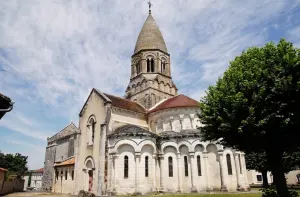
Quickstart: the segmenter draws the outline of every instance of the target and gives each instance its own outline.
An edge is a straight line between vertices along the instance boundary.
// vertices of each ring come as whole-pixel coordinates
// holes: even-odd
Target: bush
[[[272,187],[261,189],[261,190],[263,194],[262,193],[262,197],[279,197],[277,193],[276,188],[274,186],[270,186]],[[299,194],[294,190],[290,190],[289,193],[289,197],[299,197]]]

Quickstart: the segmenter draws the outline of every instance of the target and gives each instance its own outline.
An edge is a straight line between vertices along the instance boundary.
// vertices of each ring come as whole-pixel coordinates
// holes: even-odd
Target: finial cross
[[[154,5],[152,4],[151,4],[150,0],[149,1],[148,3],[149,7],[149,14],[151,14],[151,7]]]

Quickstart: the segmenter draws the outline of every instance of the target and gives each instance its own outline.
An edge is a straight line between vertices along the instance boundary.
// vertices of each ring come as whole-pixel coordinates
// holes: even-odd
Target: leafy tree
[[[27,166],[27,156],[24,156],[19,153],[14,154],[4,154],[0,152],[0,166],[4,168],[8,169],[9,176],[10,175],[17,175],[18,178],[21,178],[28,169]]]
[[[260,48],[256,47],[251,48],[244,52],[232,62],[222,78],[219,78],[215,86],[210,86],[205,97],[200,101],[201,113],[199,117],[203,124],[201,131],[204,140],[218,141],[225,146],[230,146],[245,152],[265,152],[267,163],[273,175],[277,191],[280,197],[284,197],[288,196],[288,190],[284,174],[283,159],[284,152],[293,152],[300,144],[298,136],[300,125],[300,50],[292,46],[292,44],[281,39],[277,45],[273,43],[269,43]]]

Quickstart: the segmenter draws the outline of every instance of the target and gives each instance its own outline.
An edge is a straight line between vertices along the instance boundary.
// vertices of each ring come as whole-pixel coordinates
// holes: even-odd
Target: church
[[[149,9],[149,14],[139,34],[131,60],[131,74],[124,98],[108,94],[93,87],[79,114],[79,122],[78,127],[72,123],[47,140],[43,181],[42,187],[46,190],[56,192],[77,194],[82,190],[88,191],[98,195],[145,194],[152,192],[179,192],[184,193],[210,191],[241,191],[249,189],[244,153],[230,148],[225,148],[215,142],[202,141],[200,136],[201,126],[197,113],[201,113],[198,101],[178,93],[178,89],[172,79],[171,70],[171,58],[162,34]]]

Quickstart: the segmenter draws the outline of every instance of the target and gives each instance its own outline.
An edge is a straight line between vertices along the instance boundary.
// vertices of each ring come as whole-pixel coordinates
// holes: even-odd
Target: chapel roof
[[[52,137],[48,138],[48,142],[54,141],[61,138],[69,136],[76,133],[79,133],[80,131],[74,124],[72,121],[71,123],[64,128],[60,131],[54,135]]]
[[[135,46],[134,53],[136,53],[144,49],[158,49],[166,53],[168,52],[167,49],[165,42],[161,33],[154,19],[151,14],[149,14],[140,32]]]
[[[126,109],[128,110],[137,112],[142,113],[146,113],[146,109],[141,105],[138,103],[137,102],[126,99],[119,97],[104,93],[111,101],[112,106],[119,108]]]
[[[199,107],[199,102],[193,99],[182,94],[181,94],[174,97],[168,99],[162,102],[156,106],[152,109],[151,109],[147,112],[150,113],[165,109],[175,108],[186,107]]]
[[[54,166],[56,166],[54,167],[59,166],[74,165],[75,163],[75,157],[73,157],[71,158],[59,163],[55,163]]]

